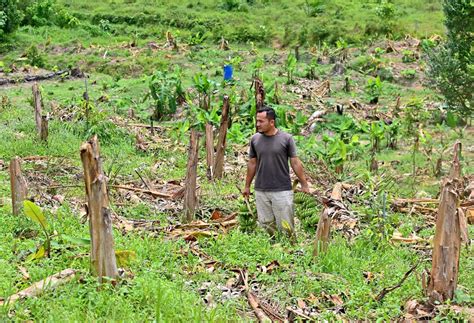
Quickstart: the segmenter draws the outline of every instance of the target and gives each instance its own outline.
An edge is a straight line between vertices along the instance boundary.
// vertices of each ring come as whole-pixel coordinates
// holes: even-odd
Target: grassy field
[[[435,209],[404,211],[392,204],[398,198],[438,198],[442,178],[449,172],[455,140],[463,142],[462,165],[466,181],[473,181],[474,168],[473,128],[446,115],[441,97],[431,89],[425,75],[424,46],[434,46],[437,40],[430,36],[443,33],[441,1],[284,1],[154,1],[135,0],[94,2],[59,0],[44,1],[50,20],[44,23],[40,12],[0,46],[0,79],[21,80],[24,76],[77,68],[86,74],[91,109],[86,119],[83,78],[60,77],[40,82],[44,109],[50,116],[48,142],[40,142],[36,133],[30,81],[0,85],[0,268],[0,300],[66,268],[78,269],[79,275],[73,281],[43,295],[0,307],[0,321],[256,321],[235,271],[247,270],[250,284],[259,299],[286,319],[289,306],[317,320],[397,320],[407,316],[406,301],[426,301],[421,282],[424,269],[431,270],[431,240],[434,234]],[[248,141],[253,132],[255,106],[251,84],[254,73],[263,79],[268,101],[277,109],[278,127],[293,134],[317,203],[314,213],[322,212],[321,201],[338,181],[353,185],[343,201],[354,224],[350,229],[335,218],[328,252],[312,257],[315,228],[302,217],[297,220],[297,241],[293,245],[285,236],[272,240],[260,229],[245,234],[238,226],[227,232],[217,229],[193,242],[172,235],[169,227],[180,223],[182,200],[171,201],[113,188],[124,183],[144,188],[143,181],[159,186],[185,183],[189,127],[201,129],[206,121],[218,128],[223,95],[231,95],[232,126],[229,130],[224,179],[210,182],[206,177],[205,151],[201,142],[198,184],[199,204],[196,218],[209,223],[216,209],[226,217],[238,212],[242,202],[237,188],[244,185]],[[151,221],[158,229],[126,232],[114,227],[115,248],[134,255],[120,264],[125,276],[117,283],[100,285],[89,271],[89,245],[76,239],[89,239],[89,229],[84,217],[85,196],[79,146],[93,135],[99,136],[113,213],[124,218]],[[22,169],[29,184],[29,198],[43,209],[54,237],[50,257],[30,260],[45,238],[39,226],[25,216],[12,216],[8,163],[13,156],[23,157]],[[153,122],[159,128],[153,133],[139,124],[148,124],[157,103],[148,97],[152,75],[161,76],[180,79],[187,101],[164,120]],[[454,301],[436,308],[429,318],[457,320],[468,316],[458,313],[453,307],[473,308],[474,270],[473,245],[461,249],[459,282]],[[199,109],[194,76],[203,74],[212,86],[211,112]],[[378,302],[375,297],[384,289],[397,284],[412,266],[419,265],[403,284]],[[229,63],[234,66],[234,82],[224,83],[222,77],[222,66]],[[391,239],[398,234],[419,239],[416,243],[401,244]],[[165,47],[167,30],[176,38],[178,50]],[[310,128],[309,116],[323,109],[326,114]],[[229,41],[230,50],[219,50],[221,37]],[[299,46],[299,59],[291,65],[295,46]],[[442,159],[441,174],[436,174],[436,160]],[[342,73],[334,73],[336,61],[344,67]],[[372,160],[377,161],[378,171],[369,171]],[[330,91],[321,92],[326,81],[330,81]],[[338,104],[344,108],[342,116],[336,112]],[[295,75],[288,83],[288,71]]]

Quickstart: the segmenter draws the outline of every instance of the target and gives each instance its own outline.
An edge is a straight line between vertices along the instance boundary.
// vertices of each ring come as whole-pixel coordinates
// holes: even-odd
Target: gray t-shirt
[[[257,165],[255,186],[255,190],[264,191],[284,191],[292,189],[289,168],[288,159],[292,157],[296,157],[296,147],[293,139],[291,135],[282,131],[278,131],[274,136],[269,136],[259,133],[253,135],[250,141],[249,154],[249,158],[257,158]]]

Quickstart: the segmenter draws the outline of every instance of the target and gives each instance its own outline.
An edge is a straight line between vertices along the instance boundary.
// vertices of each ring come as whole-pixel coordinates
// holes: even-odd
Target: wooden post
[[[330,234],[331,218],[333,214],[337,210],[335,206],[330,207],[331,201],[342,201],[342,188],[343,186],[341,182],[335,184],[331,193],[330,199],[324,202],[325,207],[318,223],[316,234],[315,242],[313,252],[314,257],[318,256],[321,252],[326,252],[328,247]]]
[[[184,214],[183,218],[183,222],[191,222],[194,218],[195,209],[197,204],[197,195],[196,191],[197,173],[198,158],[199,146],[199,135],[196,129],[192,129],[190,135],[190,140],[188,154],[187,172],[185,184],[184,202],[183,209]]]
[[[10,167],[9,165],[11,187],[12,205],[12,211],[13,215],[19,215],[23,207],[23,202],[27,197],[27,183],[25,179],[22,174],[20,161],[22,160],[18,157],[14,157],[10,162]]]
[[[207,167],[207,176],[209,180],[213,180],[212,179],[214,175],[214,142],[213,131],[213,127],[211,123],[206,123],[205,132],[206,157]]]
[[[326,252],[329,243],[330,229],[331,220],[329,216],[330,210],[328,207],[325,207],[323,211],[317,226],[316,237],[313,252],[313,256],[316,257],[321,253]]]
[[[221,179],[223,175],[224,161],[226,142],[226,136],[228,128],[229,118],[229,97],[225,94],[223,101],[223,106],[219,131],[219,132],[216,157],[215,161],[214,174],[215,178]]]
[[[81,159],[83,164],[85,185],[88,203],[88,210],[91,240],[91,258],[92,268],[94,272],[99,278],[99,282],[103,282],[103,277],[108,277],[114,279],[118,277],[112,230],[112,221],[106,185],[106,178],[103,172],[99,144],[96,135],[90,140],[82,144],[80,151]]]
[[[344,85],[344,91],[347,93],[351,91],[351,87],[350,80],[349,76],[345,76],[344,81],[345,82]]]
[[[461,184],[461,170],[459,160],[459,153],[462,145],[458,142],[454,146],[454,157],[453,162],[449,176],[443,181],[436,223],[435,235],[433,243],[432,268],[430,280],[428,286],[428,294],[431,302],[442,302],[453,298],[457,285],[459,270],[459,260],[461,245],[461,221],[460,217],[465,215],[459,213],[458,209],[459,195]]]
[[[263,108],[265,99],[265,91],[263,82],[260,78],[256,77],[255,76],[254,83],[255,91],[255,95],[256,109],[257,111]]]
[[[46,115],[42,115],[44,116],[41,116],[41,124],[40,139],[43,141],[47,141],[48,139],[48,118]]]
[[[42,127],[41,128],[42,118],[42,103],[41,94],[37,83],[35,82],[32,87],[33,99],[33,101],[35,112],[36,127],[38,135],[39,136],[41,137],[41,133]]]

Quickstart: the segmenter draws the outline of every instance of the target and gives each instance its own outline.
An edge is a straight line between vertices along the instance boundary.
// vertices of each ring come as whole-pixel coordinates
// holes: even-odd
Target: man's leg
[[[258,219],[259,225],[265,229],[270,235],[274,235],[276,230],[275,219],[272,208],[272,203],[268,195],[268,192],[260,191],[255,191],[255,196],[257,209]]]
[[[277,226],[279,230],[285,232],[290,236],[294,236],[294,218],[293,191],[287,191],[271,192],[271,202],[273,213],[275,217]]]

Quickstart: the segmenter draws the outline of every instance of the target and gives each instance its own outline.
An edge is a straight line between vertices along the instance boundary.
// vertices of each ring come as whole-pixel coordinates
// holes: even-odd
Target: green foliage
[[[376,15],[379,17],[382,22],[392,21],[396,14],[396,9],[394,4],[389,1],[385,0],[383,0],[376,6],[375,11]]]
[[[182,87],[180,70],[178,68],[173,74],[165,71],[157,71],[149,78],[148,85],[149,91],[145,99],[151,98],[154,102],[154,111],[152,117],[155,120],[161,120],[169,117],[176,112],[178,101],[184,95]]]
[[[304,10],[307,16],[310,17],[315,17],[321,14],[325,11],[325,6],[326,0],[305,0],[304,6]]]
[[[242,11],[243,7],[243,2],[240,0],[222,0],[220,6],[223,9],[227,11]]]
[[[350,65],[352,69],[356,70],[362,73],[365,73],[376,74],[378,70],[382,68],[384,65],[380,59],[371,55],[362,55],[358,56],[352,61]]]
[[[414,69],[404,69],[406,70],[402,70],[401,73],[402,77],[409,80],[415,79],[416,75],[416,70]]]
[[[23,13],[23,17],[21,23],[23,25],[28,25],[36,27],[43,26],[56,25],[63,28],[74,28],[80,25],[79,19],[72,15],[69,11],[64,8],[62,8],[57,4],[56,0],[38,0],[40,1],[25,0],[19,5]]]
[[[287,75],[287,84],[292,84],[295,82],[293,77],[296,69],[297,63],[296,57],[291,53],[289,53],[287,58],[285,66]]]
[[[382,94],[383,90],[383,84],[379,77],[375,77],[377,78],[372,78],[367,80],[367,82],[365,90],[367,96],[370,103],[377,103],[379,99],[379,98]]]
[[[313,80],[317,78],[317,71],[318,65],[317,60],[316,58],[312,58],[309,64],[306,66],[305,71],[305,77],[309,79]]]
[[[29,25],[37,27],[40,26],[50,25],[54,23],[54,17],[56,13],[55,4],[55,0],[41,0],[37,1],[33,1],[29,3],[31,4],[25,8],[25,13],[24,18],[22,24],[25,25]]]
[[[44,54],[39,50],[37,46],[33,45],[31,45],[26,51],[25,55],[27,58],[30,65],[38,67],[44,67],[45,65],[45,61]]]
[[[383,54],[385,54],[386,51],[383,49],[379,47],[377,47],[376,49],[375,47],[374,54],[375,58],[380,59]]]
[[[18,11],[17,4],[17,0],[0,0],[0,39],[4,38],[6,35],[11,33],[15,31],[19,25],[21,18],[20,12]]]
[[[402,53],[403,54],[402,58],[402,62],[407,63],[413,62],[416,61],[417,58],[417,54],[414,52],[410,50],[403,50]]]
[[[370,130],[369,134],[371,143],[372,151],[376,152],[380,151],[381,143],[385,136],[386,126],[385,128],[385,123],[382,121],[378,121],[376,122],[372,122],[370,125]]]
[[[49,226],[48,222],[41,209],[37,205],[30,201],[26,200],[24,202],[24,212],[26,216],[27,216],[36,223],[39,224],[45,237],[45,241],[40,246],[37,251],[29,255],[28,260],[32,260],[39,259],[45,256],[49,257],[51,250],[51,235],[49,231]]]
[[[427,51],[428,57],[428,74],[432,81],[432,86],[438,90],[444,96],[449,108],[466,117],[473,114],[474,108],[474,95],[472,89],[472,84],[474,84],[474,54],[472,45],[474,41],[474,35],[473,31],[474,21],[474,6],[471,0],[456,0],[450,1],[446,0],[442,3],[446,19],[445,24],[448,30],[446,42],[439,46],[438,48]]]

